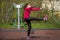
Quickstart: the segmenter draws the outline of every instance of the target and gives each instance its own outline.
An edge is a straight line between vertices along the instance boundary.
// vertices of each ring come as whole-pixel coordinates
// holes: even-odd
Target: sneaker
[[[31,40],[31,37],[29,36],[27,36],[27,40]]]
[[[48,20],[48,16],[46,14],[43,19],[45,20],[43,21],[47,21]]]

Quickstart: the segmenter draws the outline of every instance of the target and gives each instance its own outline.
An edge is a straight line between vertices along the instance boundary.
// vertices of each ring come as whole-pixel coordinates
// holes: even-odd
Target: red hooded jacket
[[[32,7],[28,7],[30,8],[25,8],[24,11],[24,18],[29,18],[30,16],[31,11],[35,11],[40,10],[40,8]]]

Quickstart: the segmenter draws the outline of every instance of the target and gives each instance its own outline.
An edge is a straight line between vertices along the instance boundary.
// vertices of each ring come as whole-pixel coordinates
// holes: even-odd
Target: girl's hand
[[[45,8],[40,8],[41,10]]]
[[[39,8],[42,9],[44,8]]]
[[[48,10],[48,8],[40,8],[41,10],[45,9]]]

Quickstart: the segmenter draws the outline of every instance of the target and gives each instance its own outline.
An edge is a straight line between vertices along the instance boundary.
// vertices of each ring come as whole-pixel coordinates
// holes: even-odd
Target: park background
[[[44,7],[44,9],[40,11],[35,11],[31,12],[31,17],[35,17],[39,18],[44,16],[46,13],[48,16],[48,21],[47,22],[39,21],[33,21],[31,22],[32,26],[32,28],[34,28],[39,29],[37,28],[42,29],[47,29],[45,28],[49,29],[53,29],[60,28],[60,4],[59,6],[60,2],[59,0],[0,0],[0,28],[17,28],[17,8],[14,8],[13,4],[15,3],[18,4],[23,4],[23,6],[27,3],[29,3],[33,6],[40,7]],[[21,10],[20,13],[21,14],[21,18],[24,18],[22,17],[23,15],[23,7],[19,10]],[[21,20],[21,24],[24,26],[20,26],[25,28],[25,26],[28,26],[24,24],[26,23],[22,21]],[[48,8],[48,10],[45,9]],[[14,18],[14,23],[13,21]]]

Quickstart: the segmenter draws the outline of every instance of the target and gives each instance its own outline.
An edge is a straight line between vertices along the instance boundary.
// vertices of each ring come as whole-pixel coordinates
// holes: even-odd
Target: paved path
[[[33,36],[31,33],[31,40],[60,40],[60,30],[35,30],[35,32]],[[0,29],[0,40],[26,40],[26,34],[27,36],[26,31],[22,31],[15,29]],[[6,30],[6,31],[5,32],[5,30]],[[15,30],[15,31],[14,32],[14,30]]]

